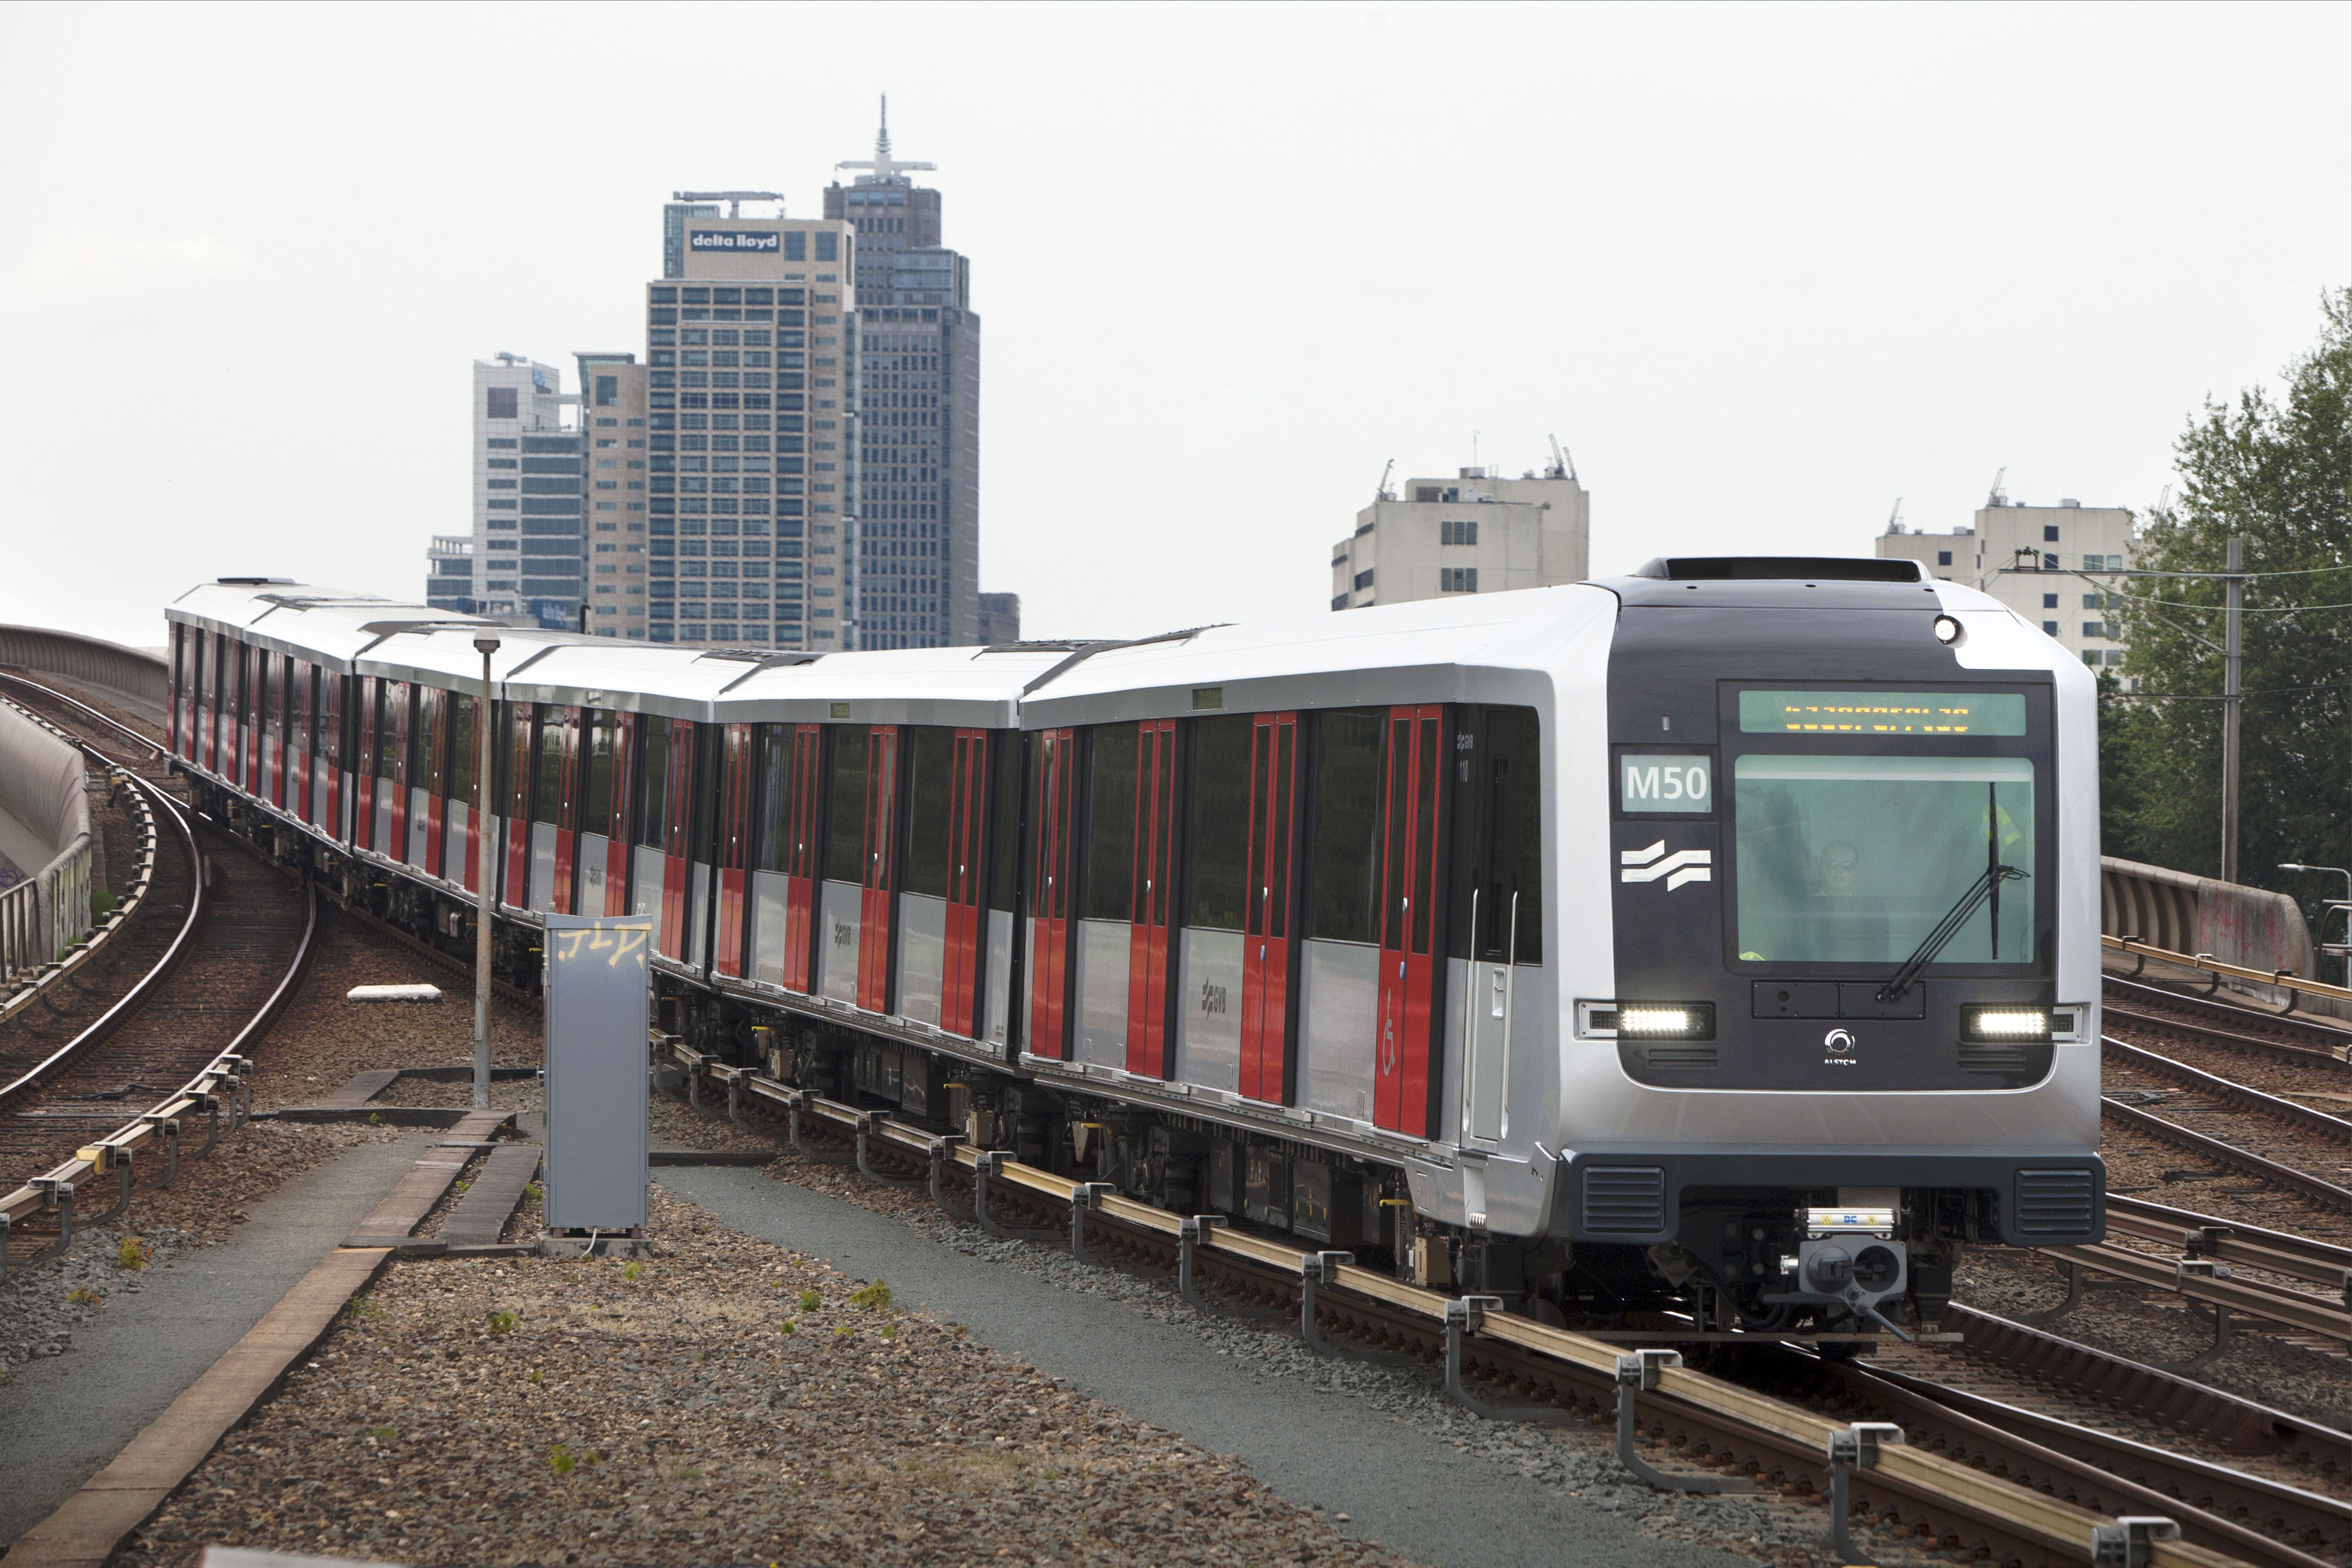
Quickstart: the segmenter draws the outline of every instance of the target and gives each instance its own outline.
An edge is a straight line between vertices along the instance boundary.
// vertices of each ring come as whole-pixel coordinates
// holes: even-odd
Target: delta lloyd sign
[[[780,251],[780,231],[733,231],[689,230],[689,249],[698,252],[719,252],[774,253]]]

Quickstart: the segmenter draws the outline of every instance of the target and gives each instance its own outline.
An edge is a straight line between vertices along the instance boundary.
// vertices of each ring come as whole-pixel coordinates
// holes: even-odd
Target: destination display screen
[[[1840,734],[1904,736],[2022,736],[2026,731],[2026,702],[2022,694],[2011,692],[1885,692],[1805,690],[1749,690],[1739,693],[1739,728],[1746,734]]]

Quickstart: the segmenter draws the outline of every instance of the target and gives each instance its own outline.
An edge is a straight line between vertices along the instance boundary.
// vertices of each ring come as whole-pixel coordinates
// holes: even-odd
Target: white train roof
[[[782,653],[741,674],[718,699],[714,718],[726,722],[799,722],[840,721],[1017,728],[1025,690],[1041,678],[1086,651],[1087,645],[1019,644],[995,647],[955,647],[814,655]]]
[[[1454,596],[1235,626],[1221,626],[1097,650],[1043,684],[1023,703],[1023,723],[1033,729],[1182,716],[1205,711],[1261,712],[1301,708],[1492,700],[1502,694],[1483,672],[1540,672],[1550,667],[1569,640],[1617,612],[1616,596],[1590,584]]]

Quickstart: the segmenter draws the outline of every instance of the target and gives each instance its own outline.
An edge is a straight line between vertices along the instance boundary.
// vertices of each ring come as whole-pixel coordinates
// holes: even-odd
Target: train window
[[[320,694],[319,755],[331,765],[340,765],[341,759],[341,721],[343,676],[323,669],[320,674]]]
[[[436,687],[419,687],[419,717],[416,743],[416,767],[412,771],[411,781],[432,795],[441,795],[445,786],[446,731],[446,693]]]
[[[1090,731],[1086,858],[1080,875],[1083,889],[1083,918],[1123,921],[1130,921],[1137,805],[1137,731],[1133,724],[1098,726]]]
[[[1308,882],[1310,938],[1370,943],[1377,940],[1375,878],[1379,866],[1383,710],[1343,710],[1318,714]]]
[[[587,731],[586,776],[583,795],[584,811],[583,829],[601,836],[607,834],[611,826],[614,715],[591,711],[586,715]]]
[[[666,847],[666,821],[664,814],[669,752],[669,720],[656,715],[637,716],[638,792],[635,799],[637,842],[657,849]]]
[[[454,702],[453,730],[446,771],[446,799],[469,804],[473,801],[477,786],[479,738],[476,728],[477,699],[458,694]]]
[[[564,779],[564,729],[561,710],[549,706],[540,710],[533,820],[553,826],[561,821]]]
[[[1251,772],[1254,719],[1247,714],[1197,720],[1192,726],[1193,748],[1186,837],[1186,907],[1181,922],[1188,927],[1238,931],[1244,930],[1252,800]],[[1260,768],[1270,765],[1271,758],[1261,758]]]
[[[2028,758],[1750,754],[1736,759],[1734,778],[1738,952],[1745,962],[1878,964],[1903,962],[1945,921],[1968,904],[1998,870],[2025,874],[1995,878],[1993,896],[1978,903],[1935,959],[1940,963],[2028,963],[2034,955],[2034,766]]]
[[[1520,963],[1538,964],[1542,962],[1541,776],[1537,714],[1531,708],[1475,705],[1461,708],[1455,750],[1454,883],[1448,949],[1450,955],[1503,963],[1514,950]],[[1476,905],[1475,939],[1470,928],[1474,892]]]
[[[395,780],[405,763],[410,722],[410,689],[407,683],[379,679],[378,687],[383,710],[378,723],[377,777],[389,781]]]
[[[990,741],[993,783],[993,813],[984,850],[989,865],[989,906],[1010,912],[1014,908],[1019,879],[1019,846],[1021,842],[1021,796],[1024,737],[1017,732],[992,734]]]
[[[756,865],[760,869],[780,873],[794,871],[793,828],[795,816],[793,786],[795,775],[797,728],[789,724],[761,725],[764,739],[763,751],[764,772]]]
[[[863,884],[866,861],[865,836],[867,757],[871,734],[864,726],[832,726],[832,761],[824,875],[829,879]]]
[[[948,896],[952,829],[950,815],[956,736],[950,727],[908,727],[910,792],[903,891],[944,899]]]

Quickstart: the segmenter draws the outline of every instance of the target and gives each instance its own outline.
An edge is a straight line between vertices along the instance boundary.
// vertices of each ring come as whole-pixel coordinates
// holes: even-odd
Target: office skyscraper
[[[646,285],[647,551],[646,637],[656,642],[835,650],[857,647],[855,416],[858,365],[854,310],[845,308],[857,258],[857,237],[845,223],[740,216],[742,200],[777,200],[771,193],[721,193],[730,215],[716,216],[715,200],[688,192],[665,210],[665,278]]]
[[[979,594],[978,430],[980,318],[970,307],[969,261],[941,244],[940,193],[915,185],[908,174],[934,165],[897,161],[890,153],[886,100],[874,158],[837,165],[862,173],[824,191],[824,216],[845,223],[857,237],[854,299],[859,373],[857,440],[857,647],[893,647],[968,645],[982,641]]]
[[[583,440],[577,418],[579,396],[562,393],[559,368],[514,354],[502,353],[473,364],[473,529],[470,541],[462,536],[436,536],[432,546],[427,601],[436,607],[502,616],[534,615],[553,624],[575,625],[583,595]]]

